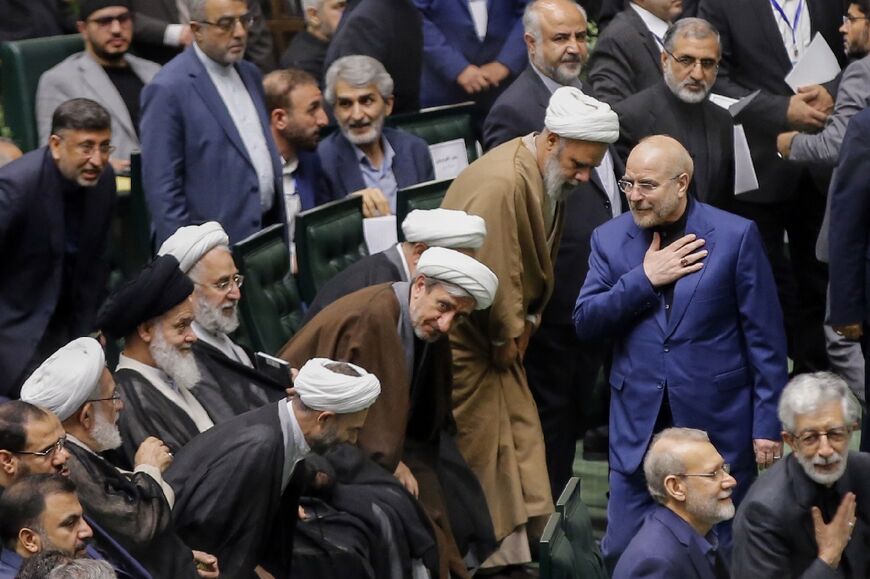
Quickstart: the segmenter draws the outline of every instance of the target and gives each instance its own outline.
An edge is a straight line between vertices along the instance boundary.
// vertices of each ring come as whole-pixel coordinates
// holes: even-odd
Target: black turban
[[[125,282],[108,297],[100,309],[97,318],[97,327],[111,339],[123,338],[133,333],[138,325],[154,318],[162,315],[189,297],[194,289],[193,283],[179,268],[179,263],[175,257],[167,254],[156,258],[150,263],[135,277]]]
[[[130,0],[84,0],[79,3],[80,8],[79,13],[79,20],[83,21],[87,20],[90,15],[99,10],[110,7],[124,7],[132,11],[132,8]]]

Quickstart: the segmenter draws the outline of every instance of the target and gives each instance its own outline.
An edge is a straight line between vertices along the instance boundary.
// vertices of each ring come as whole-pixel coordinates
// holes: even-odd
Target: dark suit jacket
[[[698,104],[688,104],[681,101],[674,95],[663,81],[614,105],[614,110],[619,114],[620,138],[617,147],[624,162],[633,147],[643,138],[651,135],[666,134],[675,138],[689,151],[695,163],[691,189],[699,200],[727,209],[734,192],[734,166],[733,121],[728,112],[707,100]],[[706,142],[706,150],[702,156],[692,149],[692,142]],[[694,131],[703,131],[699,138],[691,140],[688,134]],[[696,123],[699,115],[703,115],[703,124]]]
[[[793,92],[783,80],[792,67],[777,26],[769,0],[700,0],[698,16],[711,22],[720,33],[722,58],[714,91],[733,98],[741,98],[758,89],[762,90],[736,119],[745,129],[759,183],[759,191],[741,194],[741,200],[763,203],[782,201],[789,198],[797,186],[804,168],[777,157],[775,138],[779,133],[790,130],[786,115],[789,99]],[[821,33],[840,62],[841,67],[847,64],[839,31],[845,9],[842,0],[806,0],[805,9],[810,17],[812,34]],[[820,194],[825,194],[829,171],[818,171],[816,177]],[[832,97],[837,94],[837,81],[825,84]]]
[[[777,579],[790,578],[815,579],[845,577],[867,577],[870,568],[870,455],[849,451],[846,473],[832,486],[840,500],[848,491],[856,494],[856,522],[852,535],[843,555],[849,570],[846,574],[842,561],[838,573],[817,558],[818,549],[810,510],[812,506],[823,507],[819,491],[823,487],[810,479],[793,455],[784,458],[759,477],[739,506],[733,526],[732,577],[751,577],[755,579]],[[831,515],[822,517],[828,521]]]
[[[525,69],[495,102],[486,118],[483,129],[483,146],[487,151],[513,138],[542,130],[544,126],[544,119],[551,94],[532,66],[528,65]]]
[[[223,226],[232,242],[240,241],[271,223],[284,222],[285,216],[282,188],[282,165],[272,136],[259,70],[244,60],[235,66],[256,107],[264,137],[271,152],[275,194],[271,210],[264,215],[261,209],[258,177],[245,146],[224,102],[192,46],[165,66],[143,90],[140,128],[142,148],[142,172],[144,189],[158,245],[182,226],[216,219]]]
[[[323,171],[319,155],[316,151],[297,151],[298,165],[296,172],[294,173],[297,193],[300,197],[302,210],[307,210],[336,199],[332,194],[326,176]]]
[[[633,538],[620,558],[613,575],[613,579],[716,579],[715,570],[704,554],[703,547],[705,540],[686,522],[669,509],[659,504],[647,517],[637,535]],[[728,579],[724,576],[720,579]]]
[[[304,29],[294,35],[289,46],[281,57],[280,62],[281,68],[295,68],[303,70],[312,75],[321,85],[324,73],[323,66],[329,43],[322,41]]]
[[[164,44],[164,35],[167,25],[180,23],[176,0],[131,0],[132,10],[134,14],[134,41],[133,46],[135,54],[152,61],[164,64],[179,54],[183,47],[168,46]],[[245,58],[255,64],[265,73],[275,69],[272,36],[258,0],[250,0],[249,9],[258,19],[249,31]]]
[[[71,304],[67,330],[72,337],[86,335],[94,329],[97,309],[102,298],[109,269],[103,260],[115,198],[115,175],[108,165],[99,182],[84,195],[86,205],[83,210],[75,269],[72,279],[71,296],[61,296],[62,289],[66,238],[64,214],[64,195],[78,187],[61,175],[48,149],[44,147],[33,151],[0,169],[0,252],[7,270],[0,280],[0,369],[0,394],[13,395],[21,374],[33,357],[60,300],[64,299]]]
[[[340,131],[335,131],[318,145],[318,153],[331,193],[331,197],[337,199],[366,187],[353,146]],[[400,130],[386,127],[381,135],[388,141],[395,152],[392,169],[399,189],[428,181],[434,180],[434,170],[428,146],[423,139]]]
[[[836,224],[829,229],[830,296],[831,300],[830,323],[837,325],[854,324],[862,321],[870,323],[870,245],[867,234],[870,229],[870,154],[870,109],[866,109],[853,117],[849,123],[840,152],[836,179],[831,188],[831,224]]]
[[[1,0],[0,5],[0,12],[2,16],[0,20],[0,42],[52,36],[75,32],[75,22],[70,10],[70,4],[61,0]]]
[[[629,6],[616,16],[601,35],[589,60],[588,77],[596,97],[612,105],[644,89],[661,81],[662,73],[660,58],[661,51],[657,42],[634,9]]]
[[[359,54],[370,56],[381,62],[393,79],[395,101],[393,113],[416,112],[420,107],[420,86],[423,52],[422,17],[411,0],[362,0],[354,8],[347,8],[331,41],[324,64],[324,75],[332,63],[340,57]]]

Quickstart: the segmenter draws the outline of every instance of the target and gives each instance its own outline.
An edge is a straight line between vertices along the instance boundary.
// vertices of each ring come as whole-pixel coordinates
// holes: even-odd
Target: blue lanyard
[[[774,8],[779,14],[785,23],[789,26],[793,42],[793,52],[795,59],[798,55],[798,47],[796,37],[796,33],[802,12],[804,3],[803,0],[799,0],[798,8],[797,8],[793,22],[789,22],[784,10],[776,0],[770,0],[770,1]]]

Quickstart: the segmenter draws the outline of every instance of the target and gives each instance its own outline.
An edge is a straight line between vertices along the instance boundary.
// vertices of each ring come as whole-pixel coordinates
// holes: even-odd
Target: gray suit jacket
[[[128,110],[121,96],[101,66],[85,52],[79,52],[67,58],[41,75],[36,94],[36,109],[37,125],[40,145],[47,144],[51,128],[52,115],[57,107],[68,99],[84,97],[98,102],[107,109],[112,119],[112,144],[117,148],[113,156],[120,159],[129,159],[131,153],[140,148],[138,137]],[[136,75],[147,85],[160,69],[158,64],[128,54],[124,57]]]

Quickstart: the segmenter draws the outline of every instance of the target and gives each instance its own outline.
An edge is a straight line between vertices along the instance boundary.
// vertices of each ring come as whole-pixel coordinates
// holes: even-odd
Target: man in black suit
[[[756,222],[761,232],[777,283],[780,300],[784,310],[789,349],[796,373],[827,368],[823,330],[827,271],[815,256],[814,247],[821,225],[830,170],[809,169],[777,157],[776,138],[779,133],[794,130],[812,131],[821,129],[832,108],[838,80],[801,88],[797,95],[783,79],[805,51],[812,37],[819,32],[843,66],[846,59],[839,30],[845,10],[842,0],[809,0],[785,3],[780,0],[700,0],[699,16],[709,21],[720,33],[722,56],[714,92],[735,98],[744,97],[757,90],[761,90],[735,120],[744,125],[759,185],[757,190],[741,194],[732,210]],[[785,232],[789,241],[787,257],[784,242]],[[803,7],[798,18],[796,8]]]
[[[328,48],[323,69],[324,75],[334,61],[342,57],[352,55],[364,55],[372,57],[382,63],[393,80],[395,99],[392,114],[414,112],[420,109],[420,86],[422,69],[423,45],[422,16],[411,0],[360,0],[355,4],[348,3],[337,30]]]
[[[616,16],[601,35],[589,62],[589,79],[596,97],[612,105],[660,81],[662,72],[661,65],[661,55],[663,38],[670,24],[679,16],[682,6],[680,0],[631,0],[626,8]]]
[[[553,294],[543,314],[540,328],[533,336],[525,356],[525,366],[530,387],[538,405],[546,447],[548,469],[553,496],[558,496],[571,475],[576,442],[587,425],[577,417],[590,414],[589,405],[607,345],[580,342],[576,337],[571,318],[575,301],[587,272],[591,233],[595,227],[624,211],[624,201],[616,185],[616,176],[622,176],[623,165],[611,146],[600,166],[594,170],[590,181],[579,185],[567,198],[565,225],[555,265],[555,285]],[[564,85],[582,87],[578,78],[587,56],[587,22],[582,8],[571,0],[537,0],[528,5],[523,21],[530,64],[511,86],[499,97],[487,117],[484,130],[486,147],[493,147],[515,137],[541,130],[551,92]],[[600,413],[606,417],[606,399]],[[602,450],[608,445],[603,441]]]
[[[0,12],[3,16],[0,20],[0,42],[52,36],[75,32],[75,20],[73,16],[70,3],[62,0],[0,0]]]
[[[698,200],[727,209],[733,197],[734,173],[733,122],[728,112],[707,100],[715,81],[720,54],[718,34],[707,21],[695,18],[687,18],[678,21],[669,28],[663,39],[664,47],[661,58],[665,79],[613,106],[620,117],[620,141],[616,145],[623,160],[640,140],[650,135],[667,134],[678,140],[692,156],[695,171],[690,190]]]
[[[793,451],[754,483],[739,507],[733,527],[732,577],[750,577],[757,579],[792,577],[810,578],[867,577],[870,565],[867,545],[870,537],[870,456],[848,450],[852,431],[856,429],[860,409],[844,380],[833,374],[820,372],[798,376],[789,383],[781,395],[778,414],[783,426],[783,438]]]
[[[0,251],[7,269],[0,286],[0,384],[0,396],[14,397],[27,374],[62,345],[93,330],[97,307],[103,294],[108,268],[103,259],[115,197],[115,176],[108,161],[111,150],[111,117],[101,105],[88,99],[72,99],[60,105],[54,113],[48,145],[27,154],[0,169]]]

